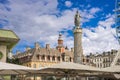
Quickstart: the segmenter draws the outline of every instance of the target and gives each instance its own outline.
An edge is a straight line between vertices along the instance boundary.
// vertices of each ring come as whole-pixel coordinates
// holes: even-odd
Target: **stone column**
[[[62,55],[60,58],[60,62],[62,62]]]
[[[82,46],[82,28],[80,26],[80,17],[81,17],[78,11],[77,11],[75,15],[74,21],[75,27],[73,31],[74,35],[74,61],[75,63],[79,63],[82,64],[83,51]]]
[[[57,62],[57,56],[55,56],[55,62]]]
[[[52,56],[50,56],[50,60],[52,63]]]
[[[82,28],[78,28],[80,27],[74,29],[74,62],[76,63],[80,63],[81,65],[82,61],[83,54],[82,43]]]
[[[45,54],[45,63],[47,60],[47,56]]]

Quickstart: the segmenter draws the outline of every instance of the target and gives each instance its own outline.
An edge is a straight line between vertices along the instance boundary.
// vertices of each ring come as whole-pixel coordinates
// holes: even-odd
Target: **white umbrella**
[[[120,79],[120,65],[114,65],[106,68],[102,68],[102,71],[109,72],[111,73],[111,76],[113,76],[118,79]],[[109,74],[108,73],[108,75],[109,75]]]
[[[115,66],[105,67],[107,68],[102,68],[102,72],[103,71],[114,73],[120,73],[120,66],[118,65],[113,65]]]
[[[0,62],[0,75],[6,75],[19,74],[33,74],[37,71],[35,69],[23,66],[19,65],[13,64],[8,63]]]
[[[88,75],[86,76],[91,75],[91,71],[92,73],[92,75],[96,75],[101,72],[101,69],[99,68],[94,67],[86,65],[79,64],[71,62],[63,62],[61,63],[60,63],[53,65],[49,67],[44,68],[40,70],[38,70],[42,73],[46,74],[47,76],[47,74],[50,75],[63,75],[67,74],[75,76],[78,75],[85,75],[83,76]]]

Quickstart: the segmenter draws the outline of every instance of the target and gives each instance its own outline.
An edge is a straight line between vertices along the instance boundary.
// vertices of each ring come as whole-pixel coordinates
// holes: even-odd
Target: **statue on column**
[[[78,11],[78,9],[75,15],[74,21],[75,27],[79,27],[80,25],[80,15]]]

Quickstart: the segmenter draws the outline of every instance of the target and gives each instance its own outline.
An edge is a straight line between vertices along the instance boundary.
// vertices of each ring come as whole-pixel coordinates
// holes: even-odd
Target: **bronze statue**
[[[75,16],[75,18],[74,23],[76,27],[79,27],[80,25],[80,15],[77,9]]]

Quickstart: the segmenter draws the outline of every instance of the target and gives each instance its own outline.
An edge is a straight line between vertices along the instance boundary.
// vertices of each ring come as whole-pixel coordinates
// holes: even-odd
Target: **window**
[[[57,60],[60,61],[60,56],[59,57],[58,55]]]
[[[62,56],[62,61],[65,61],[65,53],[63,53]]]
[[[70,62],[72,62],[72,58],[70,56]]]
[[[52,61],[55,61],[55,56],[53,56],[52,59]]]
[[[85,62],[85,59],[83,59],[83,62]]]
[[[101,62],[101,57],[100,60]]]
[[[31,64],[29,64],[29,67],[31,67]]]
[[[43,54],[41,58],[43,60],[45,60],[45,56]]]
[[[99,63],[98,66],[99,68]]]
[[[50,60],[50,56],[48,54],[47,59],[49,62]]]

